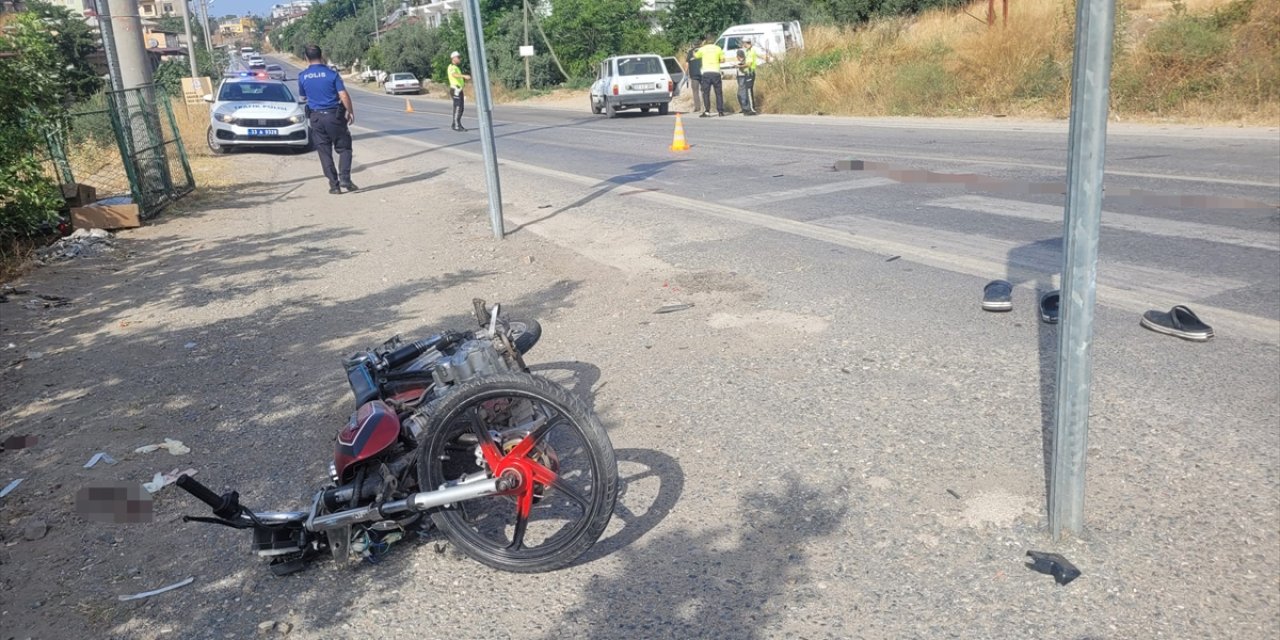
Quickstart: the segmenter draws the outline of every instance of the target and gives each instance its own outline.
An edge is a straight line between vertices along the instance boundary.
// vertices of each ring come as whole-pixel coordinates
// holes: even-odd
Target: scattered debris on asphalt
[[[961,496],[955,491],[951,489],[947,489],[946,491],[952,496],[956,499],[961,499]]]
[[[114,249],[114,239],[109,232],[103,229],[77,229],[69,236],[60,239],[53,244],[37,251],[37,258],[40,264],[44,264],[65,261],[83,257],[97,257],[107,254]]]
[[[1059,585],[1065,586],[1081,575],[1080,571],[1062,555],[1055,553],[1043,552],[1028,550],[1026,555],[1032,558],[1032,562],[1025,563],[1027,567],[1040,573],[1053,576]]]
[[[17,488],[24,480],[24,478],[19,478],[12,481],[1,490],[0,491],[0,498],[4,498]]]
[[[101,461],[102,462],[109,465],[113,465],[117,463],[117,461],[105,452],[98,452],[91,457],[89,461],[85,464],[83,468],[87,469],[91,468]]]
[[[901,258],[901,256],[899,255],[894,255],[885,260],[885,262],[892,262],[897,260]]]
[[[680,303],[678,304],[672,304],[663,306],[654,311],[655,314],[663,314],[681,311],[694,307],[694,303]]]
[[[138,448],[133,451],[136,453],[149,453],[160,449],[164,449],[168,450],[170,454],[177,456],[189,453],[191,449],[185,445],[182,441],[168,438],[167,437],[163,443],[146,445]]]
[[[275,621],[270,620],[260,623],[257,627],[257,632],[259,636],[266,636],[274,632],[280,635],[288,635],[293,629],[293,625],[285,621]]]
[[[33,447],[39,442],[39,437],[35,435],[26,434],[22,435],[15,435],[5,439],[2,445],[0,445],[0,451],[11,450],[15,450]]]
[[[186,586],[194,582],[194,577],[190,577],[180,582],[176,583],[153,590],[130,595],[122,595],[118,596],[119,601],[128,601],[146,598]]]
[[[151,481],[143,484],[142,487],[152,494],[156,493],[165,487],[176,482],[178,478],[182,475],[194,476],[198,472],[194,469],[190,468],[181,471],[176,468],[167,473],[157,472]]]
[[[188,350],[190,350],[194,349],[198,346],[196,342],[189,342],[184,344],[184,348]]]
[[[5,285],[0,288],[0,303],[4,303],[8,302],[8,296],[13,295],[25,295],[29,293],[29,290],[19,289],[11,285]]]

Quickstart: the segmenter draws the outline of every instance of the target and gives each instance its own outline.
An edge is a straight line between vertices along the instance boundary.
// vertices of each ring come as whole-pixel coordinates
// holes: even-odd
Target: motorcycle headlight
[[[289,122],[296,124],[301,123],[304,119],[303,115],[295,114],[288,118]]]
[[[216,113],[215,117],[219,122],[228,123],[234,123],[236,118],[234,114],[226,113]]]

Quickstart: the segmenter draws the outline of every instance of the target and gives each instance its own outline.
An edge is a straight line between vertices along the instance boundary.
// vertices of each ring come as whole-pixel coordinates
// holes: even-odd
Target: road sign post
[[[1091,380],[1091,350],[1096,293],[1097,262],[1105,159],[1105,148],[1114,25],[1115,0],[1077,0],[1077,10],[1068,147],[1067,193],[1064,220],[1061,314],[1049,501],[1049,526],[1054,540],[1059,540],[1065,530],[1076,536],[1082,531],[1085,490],[1085,468]]]
[[[495,239],[502,239],[504,235],[501,191],[496,158],[496,150],[492,127],[490,90],[481,18],[477,0],[464,0],[463,5],[465,26],[473,85],[475,90],[488,192],[491,221]]]

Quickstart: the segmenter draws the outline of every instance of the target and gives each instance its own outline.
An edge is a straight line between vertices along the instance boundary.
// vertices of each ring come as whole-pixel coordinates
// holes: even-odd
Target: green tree
[[[664,20],[663,28],[669,40],[675,44],[697,42],[707,36],[713,38],[729,26],[743,22],[747,15],[747,6],[743,0],[675,0],[670,11]]]
[[[348,18],[337,23],[319,43],[328,58],[332,61],[344,66],[349,65],[364,57],[365,53],[372,44],[371,39],[367,37],[367,22],[362,29],[357,18]]]
[[[414,24],[410,24],[394,29],[383,35],[379,48],[383,64],[382,68],[389,72],[410,72],[421,79],[431,77],[433,69],[432,61],[439,47],[439,36],[436,29]]]
[[[76,15],[65,7],[48,3],[41,0],[31,0],[27,5],[27,10],[44,24],[57,49],[59,55],[69,66],[63,70],[62,77],[73,98],[79,100],[98,93],[103,88],[103,80],[88,62],[88,58],[99,50],[98,38],[82,17]]]
[[[56,184],[44,174],[35,154],[44,146],[44,131],[67,126],[67,111],[66,105],[68,75],[75,70],[75,64],[63,55],[62,44],[36,12],[27,11],[12,15],[0,15],[0,104],[5,105],[0,110],[0,240],[32,233],[53,219],[62,203]]]
[[[544,27],[568,73],[576,78],[589,75],[596,62],[612,55],[647,52],[649,48],[656,46],[670,47],[649,36],[652,28],[640,11],[640,0],[551,0],[552,12]]]

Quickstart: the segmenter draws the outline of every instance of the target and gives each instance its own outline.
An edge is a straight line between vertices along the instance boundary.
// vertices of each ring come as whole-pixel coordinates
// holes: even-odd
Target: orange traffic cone
[[[405,113],[414,113],[414,110],[410,101],[407,97],[406,100]]]
[[[673,141],[670,147],[671,151],[689,151],[691,146],[687,143],[682,122],[681,114],[677,111],[676,116],[676,121]]]

